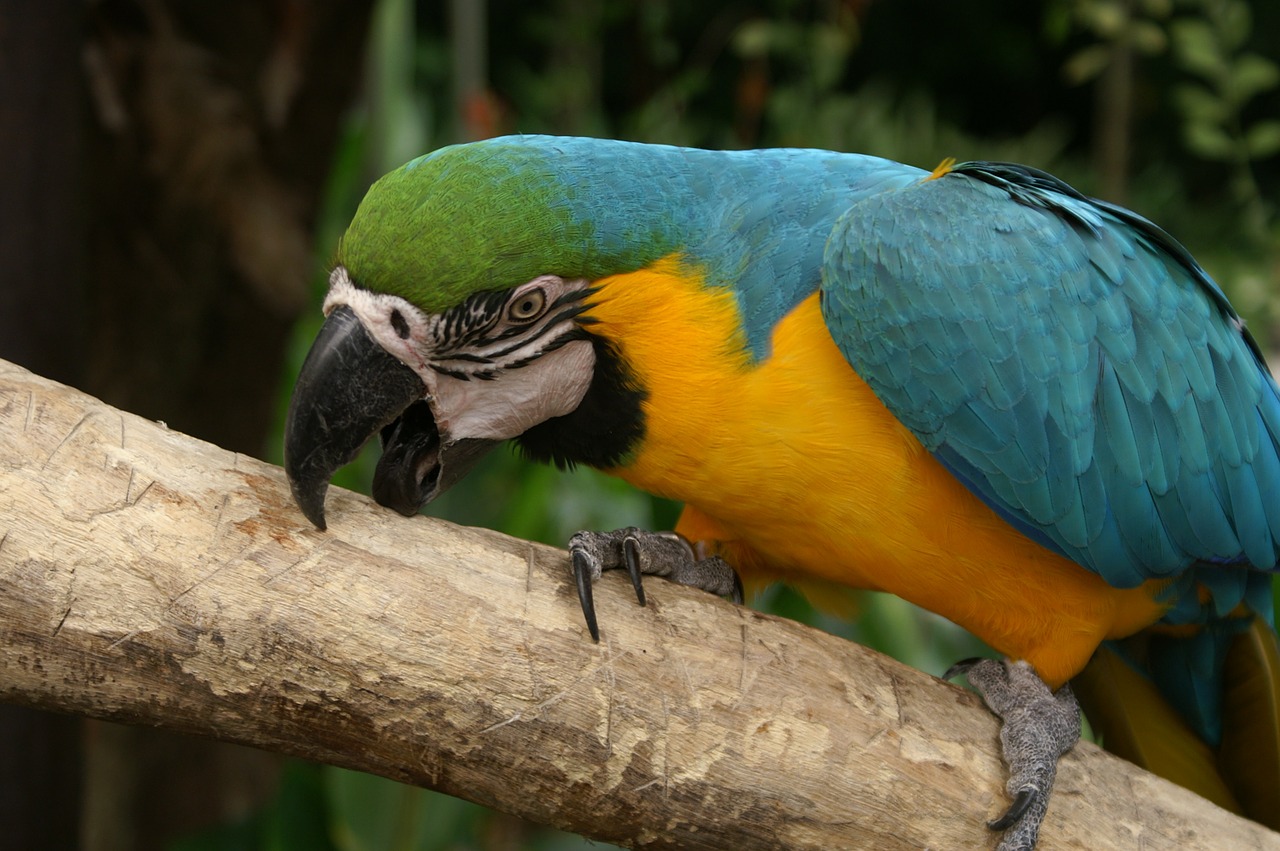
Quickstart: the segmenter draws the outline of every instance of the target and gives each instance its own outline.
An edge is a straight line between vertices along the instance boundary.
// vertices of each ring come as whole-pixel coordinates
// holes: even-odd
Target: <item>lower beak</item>
[[[400,417],[382,429],[381,436],[383,451],[374,474],[372,492],[376,502],[410,517],[465,475],[483,455],[500,441],[481,439],[442,440],[435,416],[428,402],[423,400],[410,405]]]

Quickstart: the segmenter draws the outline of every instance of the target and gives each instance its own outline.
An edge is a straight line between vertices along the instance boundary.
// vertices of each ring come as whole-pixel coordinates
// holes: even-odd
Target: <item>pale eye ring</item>
[[[520,323],[530,322],[542,315],[546,305],[546,295],[543,289],[535,287],[524,291],[511,300],[507,307],[507,317],[509,321]]]

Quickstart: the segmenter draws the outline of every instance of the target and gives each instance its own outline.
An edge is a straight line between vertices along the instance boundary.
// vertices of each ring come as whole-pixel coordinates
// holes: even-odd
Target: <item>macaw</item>
[[[579,532],[569,547],[590,636],[599,639],[591,587],[603,569],[627,569],[643,604],[642,574],[658,575],[741,600],[740,575],[889,591],[964,626],[1006,657],[960,664],[1001,721],[1011,807],[993,823],[1006,849],[1034,846],[1060,755],[1079,739],[1079,697],[1106,745],[1228,807],[1280,828],[1280,662],[1274,625],[1272,578],[1280,567],[1280,391],[1253,339],[1216,284],[1175,239],[1137,213],[1085,196],[1041,170],[1004,163],[947,161],[931,172],[871,156],[795,149],[724,152],[581,138],[518,136],[448,147],[415,159],[373,184],[341,241],[323,309],[328,316],[299,374],[286,425],[286,469],[300,510],[322,530],[327,482],[376,433],[384,446],[372,487],[378,502],[410,515],[458,480],[490,446],[513,439],[528,457],[561,465],[588,464],[685,505],[676,533]]]

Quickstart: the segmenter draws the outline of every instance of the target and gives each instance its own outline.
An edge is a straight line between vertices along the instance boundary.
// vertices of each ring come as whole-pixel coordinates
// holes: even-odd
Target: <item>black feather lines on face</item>
[[[433,344],[438,357],[428,363],[436,373],[462,380],[478,379],[487,380],[496,377],[497,371],[493,369],[474,369],[446,366],[446,362],[492,366],[493,358],[461,350],[465,348],[474,347],[484,342],[484,333],[499,322],[508,294],[499,291],[477,293],[469,297],[461,304],[444,312],[432,328]]]
[[[512,296],[512,291],[483,292],[472,295],[459,305],[444,312],[432,328],[436,356],[429,364],[435,372],[461,380],[492,380],[502,371],[521,368],[575,338],[576,327],[562,324],[587,308],[580,301],[592,292],[588,288],[563,294],[539,318],[527,323],[503,323],[506,308]],[[516,360],[504,361],[509,355],[552,333],[543,345]],[[494,350],[487,349],[506,340],[512,340],[510,345]],[[563,308],[557,314],[550,313],[557,308]]]

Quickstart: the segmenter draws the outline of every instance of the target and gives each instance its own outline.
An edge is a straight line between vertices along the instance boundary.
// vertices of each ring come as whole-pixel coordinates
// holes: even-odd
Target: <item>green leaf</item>
[[[773,42],[774,24],[768,20],[757,19],[746,22],[739,27],[733,38],[733,47],[740,57],[753,59],[766,57],[770,51]]]
[[[1134,21],[1130,28],[1129,41],[1138,52],[1147,55],[1157,55],[1164,52],[1168,46],[1168,39],[1165,29],[1153,22],[1147,21]]]
[[[1107,66],[1110,59],[1110,48],[1104,44],[1094,44],[1079,51],[1069,58],[1063,67],[1063,75],[1071,84],[1081,84],[1097,77]]]
[[[1218,125],[1222,124],[1232,112],[1220,96],[1199,84],[1189,83],[1178,86],[1175,90],[1175,99],[1184,117],[1190,121]]]
[[[1096,0],[1082,9],[1081,15],[1091,29],[1101,38],[1109,41],[1117,39],[1122,32],[1130,18],[1130,11],[1124,5],[1108,0]]]
[[[1214,81],[1220,80],[1227,70],[1227,62],[1223,55],[1214,30],[1203,20],[1180,20],[1171,25],[1171,29],[1176,55],[1181,65],[1188,70],[1206,79]]]
[[[1229,136],[1217,125],[1198,121],[1189,121],[1184,129],[1187,146],[1191,151],[1200,156],[1211,160],[1230,161],[1234,159],[1236,151],[1235,144]]]
[[[1275,88],[1280,81],[1280,66],[1268,59],[1257,54],[1249,53],[1238,57],[1231,67],[1224,86],[1233,104],[1240,106],[1259,94]]]
[[[1229,0],[1223,2],[1213,17],[1218,27],[1220,41],[1228,51],[1233,51],[1243,45],[1249,37],[1252,29],[1252,14],[1248,4],[1242,0]]]
[[[1245,146],[1251,159],[1264,159],[1280,153],[1280,121],[1271,120],[1258,123],[1252,126],[1245,135]]]

